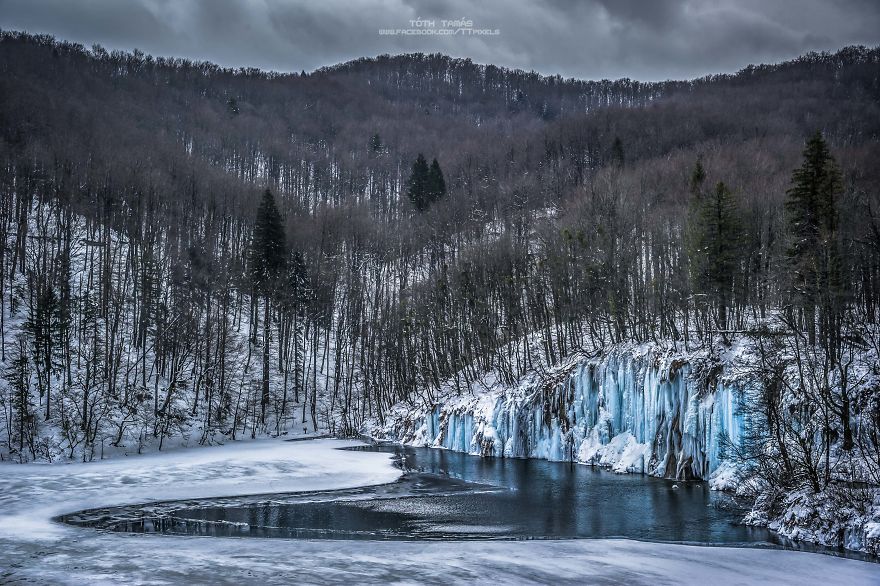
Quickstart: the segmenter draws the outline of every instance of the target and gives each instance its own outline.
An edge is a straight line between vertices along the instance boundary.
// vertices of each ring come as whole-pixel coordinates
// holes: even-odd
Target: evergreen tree
[[[427,190],[429,204],[432,204],[440,200],[446,193],[446,186],[444,176],[436,157],[432,162],[428,173]]]
[[[376,154],[381,154],[384,150],[384,146],[381,139],[380,135],[377,133],[370,138],[369,145],[369,150]]]
[[[271,303],[278,299],[287,261],[286,239],[281,216],[271,191],[267,189],[264,194],[259,207],[253,233],[249,258],[249,271],[255,295],[260,295],[264,298],[263,349],[263,378],[261,404],[261,421],[265,424],[265,414],[269,399],[269,353],[270,331],[270,313]]]
[[[689,214],[688,241],[692,283],[695,291],[704,295],[717,309],[717,326],[722,329],[727,328],[728,314],[733,288],[733,277],[736,271],[741,239],[741,228],[736,203],[730,191],[723,182],[717,183],[712,193],[703,196],[699,194],[699,187],[704,179],[705,173],[699,161],[692,177],[692,191],[696,194],[691,201],[691,210]]]
[[[258,209],[252,237],[249,264],[249,271],[253,286],[258,293],[269,296],[274,296],[279,285],[279,277],[284,274],[287,259],[286,238],[281,215],[277,207],[273,194],[267,189],[264,194]]]
[[[429,198],[430,176],[430,171],[426,160],[420,152],[418,156],[413,164],[411,174],[408,183],[407,195],[414,206],[419,212],[425,211],[431,203]]]
[[[840,258],[837,248],[837,231],[838,217],[836,198],[842,187],[842,178],[838,167],[820,132],[809,139],[803,154],[803,164],[792,174],[792,184],[787,193],[786,209],[788,213],[790,280],[790,292],[812,344],[816,342],[816,322],[819,317],[823,340],[832,352],[838,338],[839,316],[842,294]],[[817,307],[821,310],[817,317]]]
[[[700,198],[703,184],[706,178],[706,173],[702,163],[702,158],[698,157],[690,178],[690,190],[692,198]]]
[[[60,307],[57,296],[51,284],[44,279],[37,279],[36,286],[38,293],[35,297],[35,301],[30,310],[25,326],[26,330],[32,335],[34,364],[37,370],[40,396],[45,398],[45,419],[49,420],[52,392],[51,385],[52,377],[56,364],[56,355],[64,349],[56,341],[60,339]]]

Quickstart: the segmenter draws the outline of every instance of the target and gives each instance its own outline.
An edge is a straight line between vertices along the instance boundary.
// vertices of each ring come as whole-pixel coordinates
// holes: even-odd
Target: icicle
[[[641,472],[680,479],[706,478],[722,464],[722,437],[736,443],[742,437],[743,423],[735,405],[736,390],[719,382],[712,391],[701,397],[690,377],[690,366],[678,363],[672,368],[664,367],[651,351],[637,355],[623,352],[613,352],[600,361],[584,361],[573,368],[567,378],[546,394],[536,387],[532,393],[514,393],[438,406],[424,416],[422,426],[412,425],[405,427],[414,431],[400,440],[478,455],[545,459],[559,461],[573,459],[587,463],[597,463],[621,472]]]

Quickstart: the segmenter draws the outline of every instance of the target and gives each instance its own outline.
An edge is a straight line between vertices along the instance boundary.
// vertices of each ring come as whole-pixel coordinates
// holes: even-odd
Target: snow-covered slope
[[[12,263],[13,254],[0,255],[0,425],[0,460],[31,461],[88,460],[133,453],[267,436],[317,435],[334,429],[336,415],[325,388],[335,384],[336,339],[330,332],[311,330],[309,342],[288,327],[282,340],[278,317],[273,315],[269,346],[269,400],[264,421],[260,414],[263,338],[262,321],[256,320],[249,292],[236,289],[237,277],[224,273],[212,294],[195,304],[192,290],[179,284],[193,269],[186,254],[176,257],[166,235],[156,236],[156,261],[148,267],[133,236],[73,213],[65,221],[60,204],[35,202],[24,211],[26,234],[16,222],[0,229],[0,247],[13,252],[21,239],[22,260]],[[63,311],[46,311],[39,321],[39,282],[53,293],[53,299],[67,298]],[[149,278],[155,294],[148,304],[135,280]],[[50,366],[42,368],[37,349],[49,345],[54,349]],[[62,240],[70,243],[69,258],[62,262],[56,259]],[[41,331],[52,343],[37,342],[35,323],[47,323]],[[104,280],[107,311],[100,310]],[[314,419],[306,414],[314,408]]]

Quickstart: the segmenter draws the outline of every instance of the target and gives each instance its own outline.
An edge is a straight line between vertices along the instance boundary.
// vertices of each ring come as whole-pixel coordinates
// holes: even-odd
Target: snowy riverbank
[[[355,442],[317,440],[301,442],[259,441],[78,464],[4,464],[0,470],[0,583],[102,584],[137,583],[165,584],[188,583],[383,583],[503,581],[521,583],[573,582],[702,584],[712,579],[721,583],[873,583],[880,574],[880,565],[799,552],[726,548],[709,548],[615,540],[455,543],[308,541],[183,537],[111,534],[52,523],[54,515],[89,507],[160,500],[274,492],[330,489],[389,482],[400,476],[386,454],[335,450]]]

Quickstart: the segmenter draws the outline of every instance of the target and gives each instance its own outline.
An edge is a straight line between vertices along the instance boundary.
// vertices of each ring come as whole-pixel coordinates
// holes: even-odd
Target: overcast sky
[[[90,46],[96,42],[108,49],[140,49],[150,54],[210,60],[225,66],[250,66],[281,71],[309,70],[359,57],[408,52],[440,52],[488,63],[588,79],[628,77],[643,80],[695,77],[714,72],[733,72],[751,63],[777,62],[813,50],[833,50],[849,44],[880,45],[880,0],[485,0],[469,2],[462,0],[117,0],[0,0],[0,28],[50,34]],[[409,23],[420,18],[434,21],[434,29],[444,29],[441,20],[468,19],[476,30],[499,31],[497,35],[476,34],[380,35],[380,29],[424,30]]]

